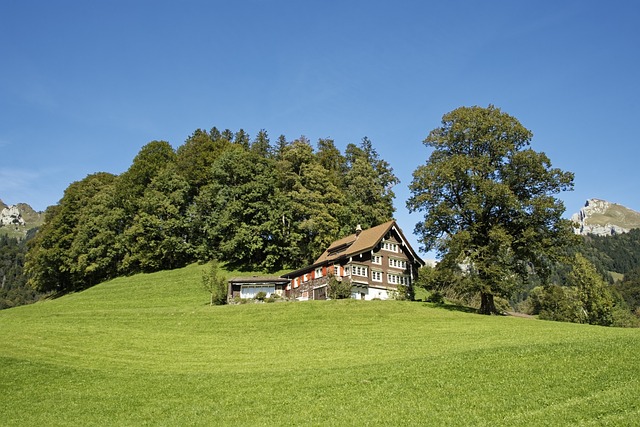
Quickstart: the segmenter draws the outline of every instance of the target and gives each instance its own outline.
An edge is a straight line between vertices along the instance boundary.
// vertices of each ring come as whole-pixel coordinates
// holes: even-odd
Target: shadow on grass
[[[466,306],[447,303],[446,304],[426,302],[422,302],[426,305],[433,308],[443,309],[449,311],[462,312],[467,313],[478,314],[478,310],[474,308]]]

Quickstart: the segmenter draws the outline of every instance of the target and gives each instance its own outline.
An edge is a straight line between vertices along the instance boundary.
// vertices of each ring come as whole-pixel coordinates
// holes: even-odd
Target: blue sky
[[[534,135],[532,148],[548,153],[553,165],[575,173],[575,191],[562,194],[569,215],[579,209],[588,198],[602,198],[640,211],[640,146],[636,131],[640,117],[640,3],[635,1],[347,1],[134,1],[0,1],[0,198],[7,204],[27,202],[40,211],[57,202],[69,184],[99,170],[118,174],[126,170],[142,146],[153,140],[167,140],[176,148],[197,128],[244,129],[252,136],[264,128],[274,141],[281,133],[291,140],[303,135],[315,143],[318,138],[332,138],[340,149],[367,136],[402,181],[396,188],[396,217],[407,235],[421,216],[408,214],[405,206],[412,172],[429,157],[422,141],[447,112],[461,106],[493,104],[520,120]]]

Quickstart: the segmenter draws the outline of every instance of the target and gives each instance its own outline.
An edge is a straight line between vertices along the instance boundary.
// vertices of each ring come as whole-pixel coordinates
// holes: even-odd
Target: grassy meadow
[[[420,302],[378,301],[318,301],[210,307],[209,297],[200,284],[202,266],[193,265],[184,269],[117,279],[76,294],[0,312],[0,423],[5,426],[108,425],[467,425],[640,425],[640,330],[608,328],[507,317],[486,317]]]

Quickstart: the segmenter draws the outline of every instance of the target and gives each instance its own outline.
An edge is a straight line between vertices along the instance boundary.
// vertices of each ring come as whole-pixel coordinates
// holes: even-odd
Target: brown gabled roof
[[[282,277],[290,277],[310,271],[319,266],[331,263],[333,261],[343,258],[353,256],[372,250],[384,237],[394,227],[404,244],[417,262],[424,266],[424,262],[413,249],[408,242],[394,220],[391,220],[384,223],[348,236],[333,242],[317,260],[311,265],[287,274]]]
[[[340,258],[356,255],[374,248],[379,241],[383,238],[396,222],[392,220],[371,228],[362,231],[358,234],[355,233],[342,239],[335,241],[325,251],[313,264],[320,264]]]

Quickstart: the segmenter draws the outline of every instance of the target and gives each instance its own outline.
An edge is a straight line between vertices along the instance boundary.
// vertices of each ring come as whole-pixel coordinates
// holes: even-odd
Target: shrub
[[[625,307],[618,306],[614,306],[612,313],[612,317],[613,321],[612,326],[619,327],[631,327],[636,328],[640,327],[640,319]]]
[[[334,275],[330,275],[328,282],[328,295],[330,299],[345,299],[351,297],[351,288],[352,288],[350,279],[346,277],[343,277],[342,280],[338,280]]]
[[[544,288],[542,292],[538,295],[539,301],[539,318],[545,320],[549,320],[580,323],[586,323],[586,314],[582,306],[579,295],[574,289],[566,287],[561,287],[557,285],[551,285]]]
[[[428,302],[439,304],[444,304],[444,295],[439,291],[432,291],[426,299],[427,303]]]
[[[398,285],[396,290],[392,295],[392,299],[399,300],[410,300],[410,301],[414,300],[414,295],[412,287],[403,285]]]
[[[256,294],[255,299],[259,301],[264,301],[267,296],[267,294],[263,291],[261,291]]]

